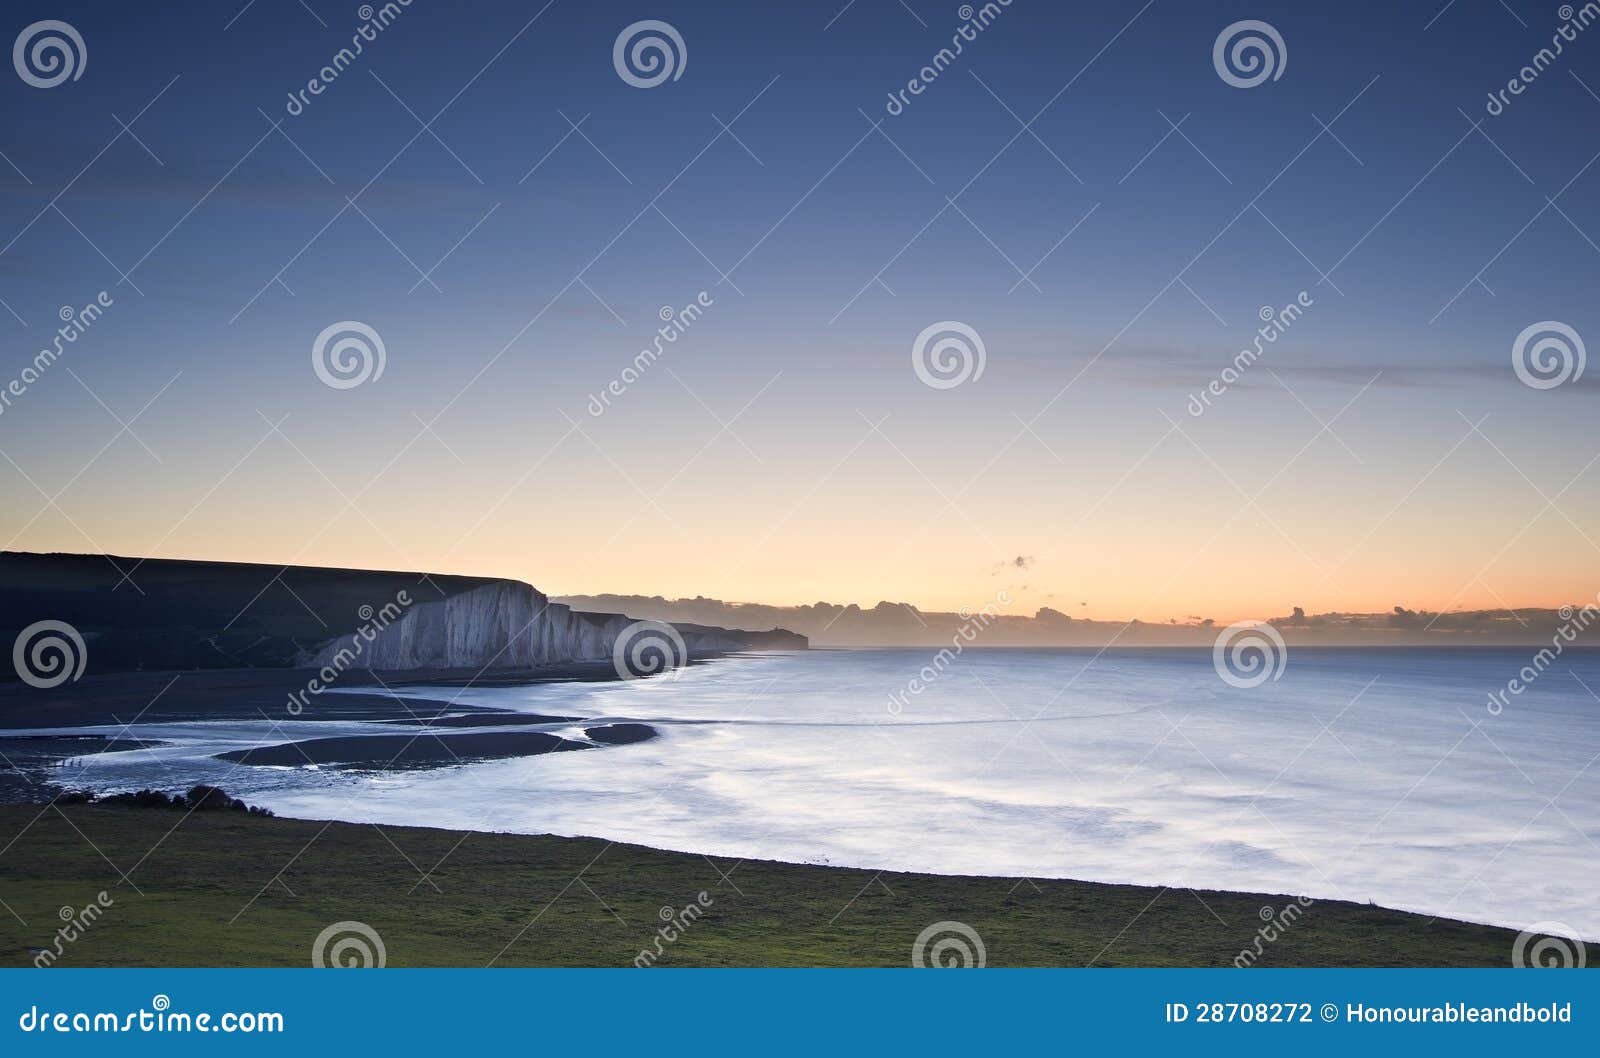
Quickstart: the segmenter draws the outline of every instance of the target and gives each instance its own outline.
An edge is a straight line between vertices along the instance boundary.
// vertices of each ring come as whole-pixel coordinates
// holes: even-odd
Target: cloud
[[[1464,388],[1479,385],[1520,386],[1510,362],[1509,343],[1503,355],[1447,358],[1425,361],[1397,353],[1387,359],[1315,349],[1289,357],[1264,355],[1232,385],[1230,389],[1281,390],[1288,381],[1390,390]],[[1103,368],[1126,383],[1144,386],[1191,389],[1205,384],[1231,363],[1232,355],[1209,349],[1188,350],[1146,347],[1109,352],[1102,360]],[[1600,374],[1586,374],[1559,387],[1564,390],[1600,388]]]

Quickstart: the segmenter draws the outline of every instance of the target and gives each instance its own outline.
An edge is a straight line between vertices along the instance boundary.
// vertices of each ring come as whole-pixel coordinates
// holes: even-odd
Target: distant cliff
[[[827,647],[943,647],[958,636],[968,645],[980,647],[1211,647],[1228,621],[1193,618],[1161,622],[1084,619],[1043,606],[1030,615],[998,612],[1005,607],[979,601],[967,612],[926,611],[906,603],[880,602],[870,607],[823,602],[795,607],[731,602],[705,597],[666,599],[661,596],[605,595],[560,597],[561,603],[584,609],[620,610],[636,617],[672,623],[702,622],[735,628],[785,627],[808,636],[812,645]],[[1573,613],[1595,611],[1581,602],[1568,609],[1475,610],[1441,613],[1394,607],[1390,612],[1307,614],[1298,607],[1283,615],[1261,615],[1291,644],[1315,646],[1499,646],[1548,644],[1553,633],[1570,622]]]
[[[118,556],[0,552],[0,638],[12,644],[24,629],[44,620],[69,623],[87,643],[87,673],[233,668],[323,667],[343,650],[345,666],[386,670],[520,668],[611,659],[618,638],[638,615],[581,611],[554,602],[528,584],[510,580],[417,573],[175,560],[141,560]],[[757,632],[690,623],[672,625],[689,658],[738,650],[806,650],[807,637],[778,629]],[[16,677],[10,665],[0,667],[0,681]]]

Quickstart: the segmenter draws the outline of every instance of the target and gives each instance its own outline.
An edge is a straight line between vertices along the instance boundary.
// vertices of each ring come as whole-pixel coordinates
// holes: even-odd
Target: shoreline
[[[1229,966],[1246,953],[1245,964],[1264,966],[1509,966],[1516,931],[1343,901],[1299,901],[1293,896],[1060,880],[941,875],[722,859],[588,838],[522,835],[246,816],[240,813],[83,806],[0,805],[0,830],[19,837],[0,858],[0,878],[18,917],[0,923],[0,944],[12,965],[26,965],[26,949],[46,945],[58,910],[107,893],[115,905],[65,953],[59,965],[307,965],[314,937],[330,923],[361,918],[384,936],[390,965],[468,966],[511,965],[627,966],[654,941],[664,912],[707,898],[703,915],[652,964],[686,966],[906,966],[917,935],[933,924],[963,923],[983,937],[989,965]]]
[[[457,836],[487,836],[588,842],[632,848],[673,856],[765,864],[773,867],[849,871],[869,876],[877,874],[936,879],[1014,883],[1020,886],[1032,882],[1139,890],[1154,894],[1162,891],[1217,893],[1235,897],[1258,896],[1284,902],[1300,900],[1316,905],[1338,904],[1421,918],[1429,921],[1505,931],[1514,936],[1523,928],[1523,923],[1496,922],[1436,914],[1427,910],[1337,897],[1313,897],[1306,894],[1267,893],[1240,889],[1198,889],[1177,883],[1146,880],[1098,879],[1051,875],[1001,872],[980,874],[921,869],[914,870],[871,863],[843,862],[814,862],[742,855],[718,849],[670,847],[637,840],[610,838],[600,834],[481,829],[296,815],[274,808],[274,817],[299,823],[432,831]],[[1600,953],[1600,935],[1587,940]]]

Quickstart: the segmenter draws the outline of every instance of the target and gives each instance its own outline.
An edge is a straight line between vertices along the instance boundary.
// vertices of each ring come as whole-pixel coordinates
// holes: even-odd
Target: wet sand
[[[656,737],[656,730],[644,724],[598,724],[585,730],[586,741],[541,731],[505,729],[549,724],[582,724],[586,718],[513,712],[450,702],[455,689],[470,686],[515,686],[558,681],[598,682],[618,679],[610,663],[591,662],[529,670],[499,670],[490,675],[459,671],[346,672],[340,681],[340,693],[311,695],[297,714],[287,711],[291,696],[304,692],[313,669],[248,669],[118,673],[94,676],[52,690],[38,690],[19,683],[0,685],[0,729],[11,733],[0,736],[0,803],[49,799],[62,789],[51,781],[53,764],[89,753],[134,749],[154,743],[97,734],[62,736],[55,729],[140,725],[190,721],[250,721],[292,719],[303,721],[357,721],[393,724],[396,734],[307,739],[224,754],[219,759],[252,765],[414,769],[630,744]],[[396,695],[389,686],[438,688],[439,700]],[[47,736],[27,733],[51,729]]]
[[[357,769],[366,768],[383,770],[421,768],[591,748],[585,743],[542,732],[501,731],[439,735],[424,733],[400,735],[342,737],[308,740],[219,754],[216,759],[243,764],[293,767],[311,765]]]

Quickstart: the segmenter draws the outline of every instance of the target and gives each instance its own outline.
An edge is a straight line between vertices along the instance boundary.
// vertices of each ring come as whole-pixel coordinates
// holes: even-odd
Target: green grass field
[[[958,921],[978,932],[990,966],[1227,966],[1256,940],[1264,906],[1280,913],[1292,898],[1072,882],[915,875],[718,859],[583,839],[486,834],[251,817],[237,813],[85,806],[0,806],[0,901],[0,943],[7,966],[31,964],[30,948],[54,948],[62,908],[81,909],[103,890],[113,903],[56,961],[59,966],[309,966],[317,935],[338,920],[364,921],[382,936],[389,966],[631,966],[641,949],[653,949],[664,908],[680,911],[705,892],[710,904],[655,961],[658,966],[909,966],[915,939],[934,922]],[[1515,932],[1346,903],[1315,902],[1265,947],[1257,966],[1509,966]]]

